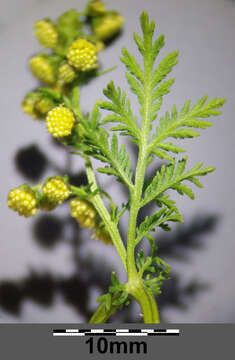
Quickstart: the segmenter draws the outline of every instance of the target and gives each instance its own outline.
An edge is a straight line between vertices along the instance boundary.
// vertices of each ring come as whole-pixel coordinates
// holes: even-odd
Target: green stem
[[[124,246],[117,227],[115,223],[111,219],[110,215],[103,202],[100,195],[98,194],[94,196],[90,200],[96,209],[100,216],[104,222],[109,232],[112,239],[114,245],[120,257],[125,269],[126,269],[126,250]],[[91,190],[96,191],[98,188],[95,176],[90,159],[87,156],[86,161],[86,172],[88,181],[91,186]],[[77,85],[73,90],[73,105],[75,114],[80,118],[82,117],[82,113],[80,105],[80,89]]]
[[[118,68],[116,67],[118,66],[114,66],[110,68],[108,68],[108,69],[101,72],[98,72],[96,75],[96,77],[102,76]]]
[[[160,319],[158,309],[154,297],[150,294],[138,280],[136,283],[132,281],[131,283],[126,283],[126,290],[140,305],[143,316],[144,323],[149,323],[153,324],[160,323]],[[119,307],[112,305],[109,310],[106,309],[104,303],[101,303],[96,310],[89,321],[89,323],[95,324],[96,323],[105,323],[111,315],[113,315]]]
[[[145,289],[143,285],[140,284],[140,286],[132,287],[134,288],[129,290],[131,294],[139,304],[142,310],[144,323],[160,323],[160,318],[157,305],[153,296]]]
[[[97,308],[95,312],[90,319],[89,322],[91,324],[105,323],[108,319],[115,311],[115,310],[111,308],[109,311],[106,311],[104,303],[100,304],[98,308]]]
[[[134,190],[131,194],[131,202],[129,222],[128,232],[127,251],[127,257],[128,261],[127,263],[128,277],[129,281],[137,277],[137,272],[135,264],[135,244],[136,224],[138,212],[140,207],[140,203],[141,197],[144,178],[146,162],[145,159],[146,158],[145,151],[141,148],[139,154],[136,171],[136,178],[135,183]]]
[[[141,142],[140,144],[135,179],[134,189],[131,193],[131,201],[127,247],[127,263],[128,279],[127,290],[135,299],[139,304],[142,310],[145,323],[159,323],[160,321],[157,305],[154,298],[146,289],[140,276],[137,272],[135,260],[136,232],[136,226],[138,213],[141,206],[141,200],[143,189],[144,181],[149,153],[149,140],[151,125],[151,116],[152,94],[151,80],[152,76],[153,62],[151,54],[149,50],[149,56],[144,57],[144,85],[145,101],[141,110],[142,114]],[[153,47],[150,43],[146,46]]]
[[[144,76],[145,80],[144,87],[145,97],[145,101],[142,108],[142,118],[141,141],[140,145],[135,178],[135,182],[134,189],[131,193],[131,202],[129,224],[128,232],[127,253],[128,264],[127,265],[129,282],[132,278],[136,278],[137,272],[135,264],[135,245],[136,224],[138,212],[140,208],[140,205],[143,188],[145,174],[146,172],[147,162],[148,154],[149,156],[148,146],[150,131],[151,112],[152,96],[151,80],[152,76],[152,67],[151,52],[150,55],[144,59]]]
[[[105,206],[101,197],[99,194],[94,195],[90,200],[96,209],[100,216],[104,222],[109,232],[112,239],[114,245],[120,257],[122,262],[125,269],[127,269],[126,260],[126,250],[123,244],[123,242],[120,236],[117,226],[112,220],[108,211]],[[86,172],[89,184],[91,184],[91,190],[94,191],[98,189],[98,188],[95,176],[90,159],[88,157],[86,160]]]
[[[118,295],[114,295],[112,298],[111,303],[112,305],[111,305],[109,310],[107,310],[104,303],[101,303],[96,310],[89,321],[89,323],[95,324],[96,323],[105,323],[111,315],[113,315],[120,307],[121,306],[116,306],[112,304],[113,301],[116,300]]]

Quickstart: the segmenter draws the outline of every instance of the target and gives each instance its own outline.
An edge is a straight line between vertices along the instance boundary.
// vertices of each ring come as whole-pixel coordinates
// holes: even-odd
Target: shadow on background
[[[51,252],[60,242],[64,242],[71,247],[72,259],[74,263],[74,273],[66,278],[46,271],[38,273],[31,269],[26,277],[16,281],[4,279],[0,283],[0,306],[2,310],[16,316],[21,316],[23,302],[30,300],[44,307],[52,307],[57,294],[61,294],[66,304],[76,310],[78,314],[78,323],[81,314],[87,323],[92,313],[90,306],[91,296],[91,290],[95,288],[100,294],[106,293],[110,282],[110,275],[113,270],[104,260],[90,255],[80,255],[84,240],[84,231],[81,232],[76,221],[70,217],[61,217],[49,214],[42,214],[35,219],[32,227],[33,237],[39,246]],[[178,225],[175,230],[158,236],[157,241],[159,257],[163,257],[168,263],[171,258],[182,261],[187,261],[197,250],[203,250],[205,235],[214,231],[218,221],[218,216],[211,214],[205,214],[193,218],[189,224]],[[77,174],[71,173],[69,167],[63,169],[49,161],[37,145],[33,144],[19,150],[15,157],[15,164],[17,169],[26,180],[36,182],[40,180],[46,170],[50,167],[54,169],[57,174],[68,174],[72,183],[77,186],[86,185],[86,178],[84,170]],[[182,309],[186,309],[189,303],[201,292],[209,289],[209,285],[195,278],[182,286],[179,276],[172,269],[171,279],[165,282],[161,293],[157,298],[161,311],[170,306]],[[141,322],[140,318],[133,310],[131,305],[124,308],[112,317],[110,321],[131,322]],[[142,221],[150,210],[152,206],[143,208],[139,215],[138,222]],[[121,228],[121,233],[125,233],[125,229]],[[69,231],[64,230],[69,227]]]

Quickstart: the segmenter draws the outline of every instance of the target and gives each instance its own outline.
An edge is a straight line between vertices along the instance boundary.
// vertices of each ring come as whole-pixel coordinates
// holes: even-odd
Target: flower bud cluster
[[[29,66],[33,75],[47,86],[46,90],[52,90],[60,94],[61,98],[68,93],[79,78],[86,80],[86,74],[98,68],[98,54],[105,46],[104,41],[110,38],[120,31],[124,19],[116,12],[108,10],[102,0],[90,0],[86,9],[87,19],[83,20],[79,13],[74,9],[65,12],[54,21],[49,18],[45,18],[38,21],[34,24],[34,34],[38,41],[44,48],[53,50],[51,53],[40,53],[31,57],[29,61]],[[30,115],[35,119],[45,119],[48,113],[58,105],[62,103],[62,100],[58,101],[56,97],[51,96],[47,96],[46,92],[42,93],[39,89],[30,92],[26,95],[22,103],[22,108],[24,112]],[[61,127],[57,128],[55,122],[50,118],[54,112],[48,118],[48,128],[56,138],[61,138],[70,134],[74,124],[74,119],[72,115],[64,123],[61,116],[59,123]],[[91,28],[91,34],[85,34],[83,24],[85,21]]]
[[[8,195],[8,207],[17,212],[21,216],[27,217],[34,216],[38,211],[38,209],[50,211],[63,202],[70,196],[71,192],[69,187],[65,180],[58,176],[54,176],[56,177],[51,177],[46,180],[42,187],[42,191],[40,193],[39,188],[42,186],[37,186],[31,189],[29,185],[22,185],[18,187],[11,190]]]

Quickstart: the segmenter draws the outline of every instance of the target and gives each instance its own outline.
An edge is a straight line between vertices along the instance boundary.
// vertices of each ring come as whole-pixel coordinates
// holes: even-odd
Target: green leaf
[[[174,153],[179,154],[177,153],[186,152],[186,150],[185,149],[175,145],[171,143],[161,143],[158,147],[161,149]]]
[[[125,47],[123,47],[122,52],[123,58],[122,56],[121,60],[126,66],[126,67],[131,74],[142,83],[144,82],[144,75],[143,71],[141,67],[138,63],[136,59],[129,53]]]
[[[134,78],[136,77],[134,77],[128,73],[126,73],[126,77],[132,91],[134,93],[137,95],[139,103],[142,105],[144,104],[145,95],[143,86]]]
[[[207,102],[207,96],[204,96],[196,102],[194,106],[190,108],[190,100],[186,101],[180,112],[178,112],[175,104],[172,108],[171,113],[167,111],[164,116],[161,117],[159,126],[156,127],[156,132],[150,145],[149,146],[149,152],[157,155],[156,152],[158,148],[171,152],[175,153],[185,151],[172,143],[164,142],[167,138],[177,138],[181,139],[188,138],[192,138],[196,137],[200,135],[198,131],[193,130],[192,128],[199,129],[205,129],[208,127],[213,126],[211,122],[202,119],[210,116],[216,116],[220,114],[218,110],[224,103],[226,99],[218,98],[213,98]]]
[[[145,220],[143,221],[137,229],[137,231],[136,244],[140,242],[142,238],[148,234],[149,232],[154,231],[157,226],[159,226],[163,225],[167,222],[171,221],[178,222],[183,222],[182,216],[180,214],[176,208],[177,207],[170,207],[172,208],[166,207],[164,207],[154,214],[150,216],[146,216]]]
[[[42,88],[38,88],[38,92],[55,101],[59,103],[60,102],[62,102],[62,98],[60,93],[58,91],[47,88],[46,88],[40,87]]]
[[[131,185],[132,183],[132,177],[131,164],[129,159],[129,155],[127,154],[126,149],[124,144],[122,144],[120,150],[118,148],[118,139],[115,133],[112,137],[111,146],[111,152],[109,149],[105,151],[107,158],[110,162],[111,166],[103,168],[98,168],[97,171],[105,173],[109,175],[110,174],[117,176],[120,180],[122,180],[127,184]]]
[[[112,114],[107,116],[102,119],[102,124],[106,123],[115,122],[120,124],[120,126],[113,127],[111,130],[116,131],[120,131],[122,135],[126,135],[131,136],[134,142],[139,143],[140,138],[141,134],[137,124],[137,119],[133,116],[131,108],[129,98],[128,100],[124,91],[122,92],[119,87],[116,88],[112,80],[108,85],[106,89],[104,89],[104,94],[109,101],[99,101],[100,108],[110,111]]]
[[[164,281],[169,279],[170,267],[165,261],[156,256],[157,252],[157,248],[154,243],[153,239],[150,236],[151,240],[152,254],[153,255],[145,257],[143,249],[137,253],[137,265],[139,276],[142,278],[147,291],[152,294],[160,294],[162,285]]]
[[[178,191],[182,195],[187,194],[190,198],[194,198],[194,196],[191,189],[180,183],[186,180],[193,183],[201,188],[201,184],[196,177],[203,176],[215,170],[215,168],[211,167],[203,168],[201,163],[195,166],[191,169],[185,172],[184,172],[186,164],[186,157],[185,159],[180,160],[177,164],[163,165],[152,180],[150,184],[146,187],[141,204],[143,206],[154,199],[156,199],[163,194],[166,190],[170,189],[174,189]]]
[[[120,284],[120,282],[116,274],[114,273],[116,272],[112,272],[111,275],[111,282],[113,286],[119,286]]]
[[[128,298],[129,294],[125,291],[123,291],[121,292],[119,297],[113,301],[113,305],[115,306],[119,306],[124,304]]]
[[[143,35],[143,39],[135,33],[134,35],[134,39],[143,58],[144,67],[143,68],[129,52],[126,48],[123,48],[121,61],[125,64],[127,71],[126,76],[132,92],[137,95],[140,106],[141,104],[140,112],[142,116],[146,115],[146,110],[149,114],[149,118],[148,120],[150,123],[155,120],[162,103],[163,96],[169,93],[175,79],[170,79],[162,82],[171,71],[178,61],[178,52],[176,51],[168,54],[165,58],[161,60],[158,66],[154,69],[155,60],[164,44],[164,37],[162,34],[153,42],[153,36],[155,28],[155,23],[150,21],[147,13],[143,12],[140,18]]]
[[[111,309],[111,304],[112,298],[111,294],[107,293],[108,294],[105,294],[96,299],[97,302],[104,303],[105,307],[105,310],[108,311]]]
[[[153,88],[157,86],[172,70],[174,66],[178,63],[178,56],[179,52],[177,51],[173,51],[175,52],[169,53],[167,54],[165,58],[162,59],[160,63],[156,69],[153,74],[152,82],[152,86]]]
[[[152,95],[153,99],[153,101],[155,101],[160,98],[161,98],[165,95],[169,93],[171,89],[171,87],[174,83],[175,81],[176,80],[172,78],[168,80],[161,83],[161,85],[156,88]]]
[[[118,224],[118,223],[120,219],[129,208],[130,206],[130,200],[128,200],[128,202],[124,204],[122,204],[121,208],[118,212],[118,208],[115,210],[117,210],[115,214],[114,213],[112,218],[114,222],[114,223]]]
[[[158,196],[156,200],[157,205],[160,207],[165,206],[167,207],[174,212],[180,215],[182,221],[180,222],[184,222],[183,221],[182,215],[179,212],[177,208],[176,203],[175,201],[170,199],[169,196],[170,195],[163,194],[165,195]]]
[[[125,291],[125,287],[124,284],[121,284],[118,278],[114,272],[112,272],[111,275],[111,286],[109,286],[109,291],[108,293],[103,295],[96,300],[104,303],[106,311],[108,311],[114,306],[120,306],[126,304],[129,294]]]
[[[101,127],[99,123],[100,115],[98,109],[98,105],[96,104],[93,110],[91,119],[88,117],[84,119],[80,119],[83,129],[83,133],[82,142],[77,145],[86,155],[91,156],[105,163],[106,163],[105,167],[96,169],[100,172],[116,176],[118,180],[126,184],[129,188],[133,187],[132,181],[132,177],[131,164],[129,158],[129,156],[123,143],[119,150],[118,139],[114,133],[111,140],[111,146],[109,143],[109,135],[107,131]]]
[[[167,160],[168,161],[172,163],[176,162],[175,161],[175,159],[170,156],[167,152],[159,149],[155,149],[157,150],[153,150],[152,153],[158,156],[158,158]]]

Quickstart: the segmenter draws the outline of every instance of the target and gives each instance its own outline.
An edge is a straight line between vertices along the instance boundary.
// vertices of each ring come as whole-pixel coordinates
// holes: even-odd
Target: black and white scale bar
[[[178,329],[54,329],[53,332],[53,336],[179,336],[180,334],[180,330]]]

